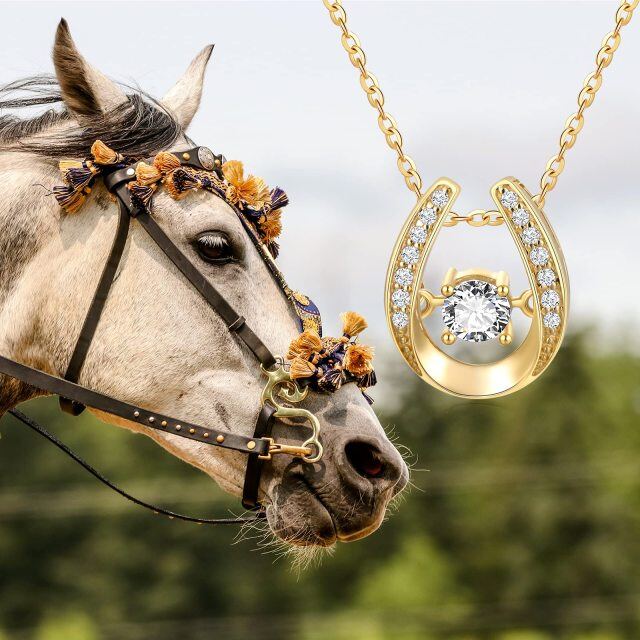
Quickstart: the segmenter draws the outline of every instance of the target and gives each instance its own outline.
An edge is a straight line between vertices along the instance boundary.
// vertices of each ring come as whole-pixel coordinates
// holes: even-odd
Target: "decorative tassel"
[[[268,243],[276,239],[280,234],[282,230],[281,214],[281,210],[276,210],[264,215],[260,224],[260,229],[264,235],[264,240]]]
[[[280,247],[278,243],[274,241],[270,242],[266,244],[267,249],[273,258],[273,259],[277,259],[279,254]]]
[[[358,386],[362,389],[370,388],[377,384],[377,378],[374,369],[362,376],[358,382]]]
[[[155,157],[153,163],[154,167],[164,175],[165,175],[178,168],[181,166],[180,160],[173,154],[169,152],[160,152]]]
[[[96,174],[96,170],[92,170],[92,167],[83,164],[79,167],[69,167],[63,171],[63,178],[66,183],[75,190],[80,191],[86,187],[89,186]]]
[[[315,375],[317,370],[313,364],[299,357],[295,357],[291,363],[290,368],[290,375],[292,379],[308,378]]]
[[[322,378],[318,381],[318,386],[322,391],[329,392],[334,392],[340,389],[345,379],[344,373],[338,368],[334,368],[327,371]]]
[[[128,185],[132,201],[138,209],[149,210],[151,200],[158,186],[154,184],[149,186],[138,184],[136,181]]]
[[[161,180],[162,174],[158,168],[154,165],[150,165],[144,162],[139,162],[136,166],[136,175],[137,183],[141,186],[148,186]]]
[[[183,197],[188,191],[200,188],[200,182],[190,169],[180,168],[172,171],[164,178],[163,183],[167,189],[171,197],[177,200]]]
[[[274,211],[283,208],[289,204],[289,200],[287,194],[283,190],[276,186],[271,192],[270,202],[271,210]]]
[[[318,334],[313,331],[303,331],[298,337],[291,341],[286,359],[292,360],[298,357],[309,360],[314,353],[319,353],[322,349],[322,342]]]
[[[86,200],[86,196],[82,190],[76,190],[69,186],[54,186],[52,191],[58,203],[67,213],[72,214],[76,213]]]
[[[349,311],[342,314],[341,315],[343,323],[343,334],[351,338],[356,336],[366,329],[368,325],[365,319],[357,313],[353,311]]]
[[[345,367],[353,376],[358,378],[367,374],[373,371],[372,361],[373,359],[373,350],[370,346],[356,344],[352,344],[347,347],[343,362]]]
[[[123,156],[112,149],[100,140],[96,140],[91,147],[91,153],[96,163],[102,165],[110,165],[119,163],[124,161],[124,156]]]
[[[83,162],[74,160],[63,160],[59,162],[59,169],[64,176],[69,169],[75,169],[83,167]]]

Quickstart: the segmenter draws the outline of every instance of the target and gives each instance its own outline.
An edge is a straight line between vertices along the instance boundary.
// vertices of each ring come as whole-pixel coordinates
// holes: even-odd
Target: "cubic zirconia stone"
[[[531,250],[530,254],[530,258],[533,263],[537,266],[542,266],[546,265],[549,259],[549,254],[547,250],[543,247],[536,247]]]
[[[420,253],[416,247],[412,246],[406,246],[402,251],[401,256],[403,261],[408,264],[414,264],[418,261]]]
[[[560,297],[558,293],[554,290],[550,290],[543,291],[541,298],[541,303],[544,308],[549,309],[554,309],[559,305],[560,301]]]
[[[427,207],[420,212],[419,216],[421,221],[427,226],[431,226],[436,221],[437,217],[437,212],[431,207]]]
[[[437,207],[443,207],[449,202],[449,197],[445,189],[437,189],[432,193],[431,198],[432,203]]]
[[[518,226],[523,227],[527,225],[529,221],[530,217],[528,212],[525,209],[519,208],[512,212],[512,219],[514,223]]]
[[[397,312],[392,315],[392,322],[394,326],[400,329],[405,328],[408,324],[408,317],[406,313],[402,312]]]
[[[521,235],[521,238],[525,244],[529,245],[533,245],[538,243],[540,239],[540,233],[536,228],[530,227],[524,230]]]
[[[496,286],[481,280],[468,280],[460,283],[454,289],[454,293],[443,301],[443,320],[448,329],[455,335],[463,340],[473,342],[481,342],[495,338],[504,330],[510,319],[511,307],[508,299],[498,295]]]
[[[556,274],[552,269],[546,268],[539,271],[537,275],[537,279],[538,283],[542,286],[550,287],[554,284],[556,280]]]
[[[395,274],[395,282],[402,286],[409,286],[413,281],[413,275],[410,269],[404,268],[398,268]]]
[[[544,326],[550,329],[554,330],[560,326],[561,320],[560,316],[555,312],[549,312],[544,316],[543,321]]]
[[[501,197],[501,202],[503,206],[507,208],[512,210],[516,208],[518,204],[518,197],[516,193],[509,190],[505,190]]]
[[[423,243],[426,239],[427,234],[427,230],[423,227],[419,227],[415,226],[410,231],[409,236],[411,241],[419,244]]]
[[[403,307],[408,305],[410,301],[410,294],[404,290],[398,289],[393,292],[392,297],[392,301],[395,306],[399,307]]]

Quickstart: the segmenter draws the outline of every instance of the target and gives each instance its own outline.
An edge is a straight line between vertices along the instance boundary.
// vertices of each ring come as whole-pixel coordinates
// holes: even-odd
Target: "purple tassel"
[[[271,192],[271,197],[270,210],[276,210],[286,206],[290,203],[287,194],[283,190],[276,186]]]
[[[318,386],[320,390],[331,393],[340,389],[345,379],[344,373],[340,369],[334,368],[328,371],[318,382]]]

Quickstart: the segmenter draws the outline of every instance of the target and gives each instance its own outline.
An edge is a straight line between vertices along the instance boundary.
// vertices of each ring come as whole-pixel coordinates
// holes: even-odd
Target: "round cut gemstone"
[[[559,304],[560,300],[560,295],[554,290],[550,289],[543,292],[541,298],[541,303],[544,308],[548,309],[552,309],[556,308]]]
[[[427,234],[427,230],[423,227],[414,226],[410,231],[409,238],[410,236],[411,241],[419,244],[425,242]]]
[[[393,292],[392,297],[392,301],[395,306],[399,307],[403,307],[409,304],[410,300],[410,296],[408,292],[402,289],[398,289]]]
[[[413,246],[406,246],[402,251],[401,256],[403,261],[408,264],[415,264],[420,256],[419,252],[417,248]]]
[[[392,315],[392,322],[394,326],[400,329],[405,328],[408,324],[408,317],[406,313],[402,312],[397,312]]]
[[[410,269],[404,268],[398,268],[395,274],[395,282],[402,286],[407,286],[411,284],[413,280],[413,275]]]
[[[560,323],[561,323],[561,319],[558,313],[554,312],[549,312],[544,316],[543,321],[544,326],[548,328],[553,330],[559,327]]]
[[[556,279],[555,272],[551,269],[546,268],[539,271],[537,275],[537,279],[538,283],[542,286],[550,287],[555,283]]]
[[[522,232],[521,237],[524,243],[528,245],[533,245],[538,243],[540,239],[540,232],[536,229],[532,227],[528,227]]]
[[[536,247],[531,250],[530,254],[530,258],[533,263],[537,266],[542,266],[546,265],[549,259],[549,254],[547,250],[543,247]]]
[[[431,198],[432,203],[437,207],[442,207],[446,205],[449,201],[449,197],[445,189],[437,189],[432,193]]]
[[[518,204],[518,198],[517,194],[509,190],[505,190],[501,197],[501,201],[502,205],[509,209],[515,209]]]
[[[527,225],[530,217],[528,212],[525,209],[519,208],[512,212],[512,219],[514,223],[518,226],[523,227]]]
[[[427,207],[420,212],[419,216],[421,221],[427,226],[431,226],[435,222],[437,218],[437,214],[434,208],[430,207]]]
[[[443,301],[443,320],[448,329],[455,335],[463,340],[473,342],[480,342],[496,338],[504,330],[510,319],[511,307],[508,299],[498,295],[496,286],[481,280],[468,280],[460,283],[454,289],[454,293]]]

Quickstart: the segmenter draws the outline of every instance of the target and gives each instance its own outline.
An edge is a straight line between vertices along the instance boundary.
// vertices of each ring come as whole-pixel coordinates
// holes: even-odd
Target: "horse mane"
[[[43,112],[29,117],[20,117],[13,113],[0,115],[0,151],[21,151],[56,159],[65,157],[80,158],[88,156],[92,144],[97,138],[126,156],[144,157],[171,146],[183,133],[182,128],[173,115],[159,102],[137,88],[121,85],[127,94],[127,101],[109,113],[99,114],[92,118],[89,126],[80,126],[65,106],[58,80],[52,75],[45,74],[17,80],[0,88],[0,113],[6,110],[34,109],[54,105]],[[56,127],[63,124],[70,126]]]

